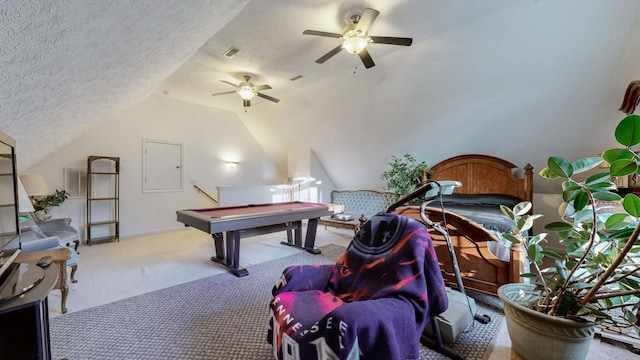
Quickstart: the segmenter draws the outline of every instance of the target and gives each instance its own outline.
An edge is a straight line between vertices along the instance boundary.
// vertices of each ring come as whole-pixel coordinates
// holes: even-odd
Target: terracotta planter
[[[526,306],[536,302],[538,292],[534,290],[534,285],[526,284],[505,284],[498,289],[498,296],[504,301],[504,308],[508,331],[512,344],[512,348],[522,359],[569,360],[581,360],[586,358],[592,340],[594,336],[594,324],[590,322],[584,322],[547,315],[531,309]]]

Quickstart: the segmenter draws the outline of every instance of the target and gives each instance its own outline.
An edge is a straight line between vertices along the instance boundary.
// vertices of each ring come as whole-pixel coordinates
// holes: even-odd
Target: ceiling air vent
[[[302,75],[299,75],[295,76],[291,78],[290,77],[290,81],[295,81],[303,77]]]
[[[233,46],[232,47],[227,50],[227,51],[223,53],[223,55],[229,58],[231,58],[235,55],[241,50]]]

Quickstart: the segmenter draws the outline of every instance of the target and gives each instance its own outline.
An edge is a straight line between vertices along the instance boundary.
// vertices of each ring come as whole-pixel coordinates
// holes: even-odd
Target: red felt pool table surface
[[[250,215],[257,215],[285,211],[307,210],[310,209],[316,210],[320,207],[328,207],[328,204],[305,202],[288,202],[284,203],[260,204],[254,204],[239,206],[222,207],[203,209],[196,209],[191,211],[213,218],[236,217]]]

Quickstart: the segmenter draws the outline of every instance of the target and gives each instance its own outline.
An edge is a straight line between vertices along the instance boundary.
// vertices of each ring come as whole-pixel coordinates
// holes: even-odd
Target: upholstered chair
[[[74,250],[78,253],[79,239],[79,231],[70,225],[72,219],[68,218],[55,218],[41,221],[37,220],[32,212],[22,214],[24,215],[28,215],[29,218],[21,223],[21,228],[24,230],[29,230],[34,231],[39,238],[54,236],[56,236],[61,240],[59,241],[69,247],[73,242],[74,246]]]
[[[54,262],[59,269],[59,274],[58,279],[54,288],[61,290],[61,313],[67,313],[66,302],[68,292],[67,275],[66,266],[71,268],[70,278],[72,283],[76,283],[75,274],[77,269],[78,257],[78,253],[73,249],[69,247],[56,236],[46,236],[38,229],[37,225],[23,225],[21,228],[20,243],[21,241],[21,253],[17,261],[22,261],[37,260],[42,257],[47,256],[52,256]]]

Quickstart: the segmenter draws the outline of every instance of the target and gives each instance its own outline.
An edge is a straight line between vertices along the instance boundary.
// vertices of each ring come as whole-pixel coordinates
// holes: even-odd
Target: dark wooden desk
[[[47,360],[51,358],[48,307],[47,296],[55,284],[58,278],[58,267],[53,263],[48,267],[44,269],[44,277],[37,285],[18,297],[7,301],[0,304],[0,359],[32,359]],[[31,272],[40,269],[35,261],[27,263]]]
[[[210,259],[226,267],[235,275],[239,277],[248,275],[248,270],[239,267],[240,238],[265,234],[280,231],[287,231],[287,242],[282,242],[282,244],[302,249],[315,254],[321,253],[315,246],[315,239],[319,217],[332,215],[327,204],[304,202],[287,202],[280,203],[198,209],[181,210],[177,211],[177,221],[211,234],[215,242],[216,256]],[[307,230],[304,243],[302,241],[302,223],[303,219],[308,219]]]

